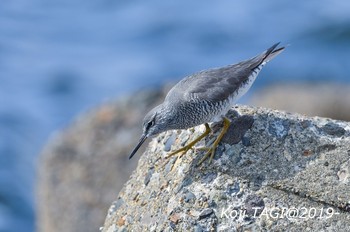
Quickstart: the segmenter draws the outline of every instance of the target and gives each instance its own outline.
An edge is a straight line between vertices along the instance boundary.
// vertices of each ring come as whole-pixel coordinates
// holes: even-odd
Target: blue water
[[[180,1],[172,2],[157,0],[148,1],[76,0],[1,0],[0,8],[0,231],[35,231],[35,208],[34,199],[35,169],[38,154],[52,133],[67,125],[78,114],[107,100],[132,91],[177,80],[187,74],[210,67],[217,67],[251,57],[279,41],[290,45],[285,52],[271,63],[262,73],[254,88],[277,82],[304,81],[308,82],[327,81],[344,83],[349,82],[350,60],[350,1],[313,0],[305,1],[282,1],[278,0],[262,1],[254,0],[228,1]]]

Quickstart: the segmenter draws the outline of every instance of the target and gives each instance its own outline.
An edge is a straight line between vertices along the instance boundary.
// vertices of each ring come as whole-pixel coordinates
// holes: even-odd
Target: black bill
[[[147,138],[147,137],[146,135],[142,135],[140,140],[136,147],[134,148],[129,157],[130,160],[132,157],[133,157],[140,147],[144,142]]]

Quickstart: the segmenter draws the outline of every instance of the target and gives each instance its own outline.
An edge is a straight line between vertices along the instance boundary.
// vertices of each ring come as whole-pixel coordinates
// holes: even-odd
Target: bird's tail
[[[285,47],[277,48],[277,46],[281,43],[277,43],[275,44],[263,53],[263,59],[262,59],[260,64],[269,62],[271,60],[279,54],[285,49]]]

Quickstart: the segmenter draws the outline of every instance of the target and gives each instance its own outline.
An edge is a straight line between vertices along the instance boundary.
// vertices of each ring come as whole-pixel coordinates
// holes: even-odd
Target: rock
[[[225,135],[222,140],[223,142],[231,145],[236,144],[241,141],[243,137],[247,130],[251,128],[254,121],[253,117],[246,115],[242,115],[244,116],[238,116],[233,119],[227,133]]]
[[[345,134],[345,129],[335,123],[331,122],[333,123],[327,123],[326,125],[322,126],[321,130],[325,131],[326,134],[327,132],[327,134],[335,136],[340,137]]]
[[[203,150],[193,149],[182,156],[166,158],[168,151],[164,151],[164,145],[169,146],[169,138],[176,135],[170,150],[178,149],[186,138],[188,143],[204,131],[202,126],[186,130],[164,132],[150,142],[148,149],[141,157],[138,166],[108,211],[102,231],[118,231],[121,227],[130,231],[282,231],[288,227],[288,231],[343,231],[350,226],[349,176],[350,144],[350,123],[317,117],[313,118],[261,108],[238,106],[226,115],[233,121],[242,120],[246,122],[242,130],[229,130],[225,143],[221,143],[211,164],[207,161],[197,167],[198,162],[204,154]],[[202,146],[210,143],[214,137],[210,135],[196,146]],[[337,125],[331,134],[324,131],[325,125]],[[120,218],[129,218],[130,223],[119,226]],[[152,169],[152,175],[146,185],[144,177]],[[213,129],[216,135],[220,131]],[[212,126],[220,127],[220,123]],[[342,135],[338,136],[340,130]]]
[[[132,96],[125,97],[116,102],[111,102],[91,111],[80,117],[71,126],[54,136],[42,152],[39,162],[37,194],[38,214],[37,226],[39,231],[59,232],[63,231],[98,231],[99,226],[103,224],[106,211],[131,173],[136,167],[137,159],[129,160],[128,155],[137,142],[141,133],[141,122],[146,112],[164,98],[164,92],[159,90],[151,90],[137,93]],[[121,217],[117,223],[118,231],[125,231],[130,219]],[[120,198],[112,207],[117,210],[124,205],[124,201]],[[144,177],[144,184],[151,180],[152,174],[150,170],[148,176]]]
[[[198,219],[201,220],[208,217],[213,213],[213,209],[209,208],[207,208],[203,210],[199,215]]]

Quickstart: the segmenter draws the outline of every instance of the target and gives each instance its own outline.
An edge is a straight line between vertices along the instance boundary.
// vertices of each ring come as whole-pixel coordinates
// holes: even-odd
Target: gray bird
[[[224,116],[238,99],[247,92],[255,80],[257,76],[265,64],[283,51],[285,47],[277,48],[280,43],[277,43],[263,53],[252,58],[232,65],[202,71],[186,77],[176,84],[168,93],[163,103],[157,106],[153,109],[144,117],[143,124],[143,133],[139,142],[128,158],[131,159],[147,138],[168,130],[179,129],[185,129],[205,124],[206,129],[203,134],[187,145],[178,150],[171,153],[168,157],[180,152],[186,152],[193,147],[196,143],[209,134],[211,130],[208,123],[223,120],[224,125],[222,130],[212,145],[199,163],[200,165],[210,154],[210,163],[214,156],[216,148],[229,127],[230,123],[229,119]]]

